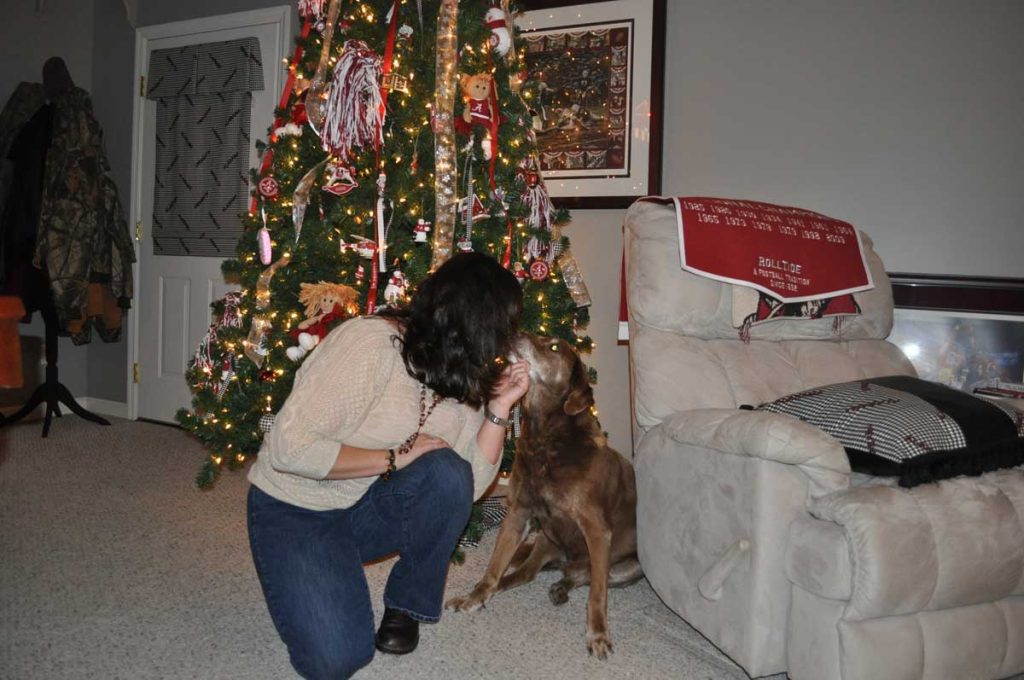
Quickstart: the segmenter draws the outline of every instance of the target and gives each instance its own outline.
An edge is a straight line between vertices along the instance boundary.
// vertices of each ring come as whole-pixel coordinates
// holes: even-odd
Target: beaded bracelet
[[[384,481],[388,481],[392,472],[397,471],[396,462],[396,454],[394,448],[388,448],[388,462],[387,469],[380,476]]]

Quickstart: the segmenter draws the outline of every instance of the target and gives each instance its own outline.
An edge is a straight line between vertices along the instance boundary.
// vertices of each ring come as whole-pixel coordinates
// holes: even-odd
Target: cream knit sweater
[[[399,446],[415,430],[419,417],[420,386],[407,372],[396,342],[391,341],[397,330],[389,320],[377,317],[354,318],[337,327],[317,346],[297,372],[293,389],[277,416],[247,477],[251,483],[275,498],[307,509],[322,510],[352,507],[378,477],[337,480],[324,480],[336,460],[341,444],[370,449],[386,449]],[[490,465],[478,450],[476,437],[483,421],[483,412],[446,398],[438,404],[420,431],[443,439],[472,466],[475,498],[479,498],[497,475],[498,465]],[[433,395],[428,389],[428,405]]]

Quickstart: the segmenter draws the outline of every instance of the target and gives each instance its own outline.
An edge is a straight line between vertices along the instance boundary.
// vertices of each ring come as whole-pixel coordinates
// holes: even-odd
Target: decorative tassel
[[[324,125],[321,136],[323,148],[343,160],[350,157],[351,149],[374,145],[379,142],[383,124],[383,102],[379,84],[382,73],[382,60],[366,43],[358,40],[348,40],[334,70],[333,80],[326,106]]]
[[[739,339],[745,344],[749,344],[751,340],[752,317],[747,317],[744,321],[742,326],[738,330]]]
[[[325,0],[298,0],[298,13],[301,18],[310,19],[316,22],[324,20],[324,8]]]
[[[531,209],[527,220],[532,229],[540,229],[551,230],[553,225],[553,218],[555,209],[544,184],[537,175],[534,179],[528,178],[526,188],[522,195],[522,200]]]

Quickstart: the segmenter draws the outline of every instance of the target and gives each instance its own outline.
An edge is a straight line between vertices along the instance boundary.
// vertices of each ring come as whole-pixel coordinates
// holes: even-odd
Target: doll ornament
[[[305,307],[306,318],[290,331],[290,335],[295,339],[297,344],[286,349],[286,356],[294,362],[298,362],[322,340],[335,324],[357,313],[358,309],[358,293],[349,286],[321,281],[315,284],[302,283],[299,300]]]
[[[497,112],[492,110],[492,95],[493,81],[490,74],[478,74],[474,75],[462,74],[459,81],[465,102],[465,106],[461,117],[455,119],[456,131],[463,134],[469,134],[475,124],[490,129],[494,123]]]

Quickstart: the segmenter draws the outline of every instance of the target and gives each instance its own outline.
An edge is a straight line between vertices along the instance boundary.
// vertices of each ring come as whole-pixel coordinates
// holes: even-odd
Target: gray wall
[[[40,82],[43,63],[52,56],[63,57],[76,84],[90,92],[93,81],[94,46],[92,37],[93,19],[93,0],[46,0],[41,11],[36,11],[36,3],[30,0],[5,0],[2,4],[3,20],[0,24],[0,41],[3,57],[0,61],[0,95],[4,104],[21,81]],[[75,347],[68,338],[60,338],[59,343],[59,373],[61,382],[78,398],[87,394],[87,376],[86,371],[88,347]],[[44,337],[44,326],[38,314],[34,314],[31,324],[19,326],[20,335],[28,337]]]
[[[135,92],[134,57],[135,30],[128,22],[122,0],[95,0],[94,26],[93,103],[95,113],[104,130],[104,141],[114,180],[118,189],[127,220],[130,207],[133,98]],[[87,389],[90,397],[119,402],[127,401],[127,370],[128,350],[124,333],[119,343],[107,344],[94,339],[88,348]],[[130,323],[130,316],[125,316],[125,331]]]
[[[51,56],[63,56],[76,84],[89,91],[92,83],[93,46],[92,39],[93,13],[93,0],[46,0],[41,11],[36,11],[35,0],[5,0],[1,3],[3,20],[0,24],[0,37],[4,58],[0,60],[0,94],[5,102],[16,85],[22,81],[41,82],[41,72],[44,61]]]
[[[848,220],[870,233],[890,270],[979,275],[1023,276],[1024,234],[1019,218],[1024,192],[1024,43],[1013,33],[1024,25],[1024,3],[1008,0],[967,3],[951,0],[783,0],[767,3],[756,0],[670,0],[667,26],[670,81],[666,85],[664,193],[734,196],[797,205]],[[589,360],[600,374],[596,393],[601,420],[615,447],[630,451],[627,350],[615,344],[622,210],[577,211],[567,232],[594,299],[590,332],[599,345]],[[109,103],[108,142],[119,183],[129,170],[117,161],[110,126],[130,119],[132,83],[118,84],[132,56],[103,58],[99,50],[112,48],[111,27],[99,17],[114,18],[117,0],[96,0],[96,83],[101,82],[100,69],[111,69]],[[154,24],[278,4],[240,0],[139,1],[139,24]],[[106,388],[104,376],[123,370],[124,356],[94,345],[89,356],[90,394]],[[123,376],[114,388],[123,391]]]
[[[163,0],[138,0],[138,22],[140,26],[159,24],[264,8],[296,3],[289,0],[177,0],[170,2]],[[297,30],[300,25],[296,15],[293,19],[293,26]]]
[[[739,197],[805,207],[849,221],[870,234],[889,271],[1024,277],[1024,39],[1024,3],[1013,0],[990,0],[968,3],[957,0],[779,0],[668,0],[663,194]],[[596,394],[602,423],[615,447],[630,451],[627,349],[615,345],[622,211],[577,211],[567,231],[595,301],[590,332],[599,344],[589,361],[600,374]]]
[[[667,85],[666,193],[746,197],[805,207],[844,219],[869,232],[889,271],[1024,277],[1024,39],[1024,3],[1014,0],[842,0],[727,1],[671,2],[668,19],[670,79]]]

